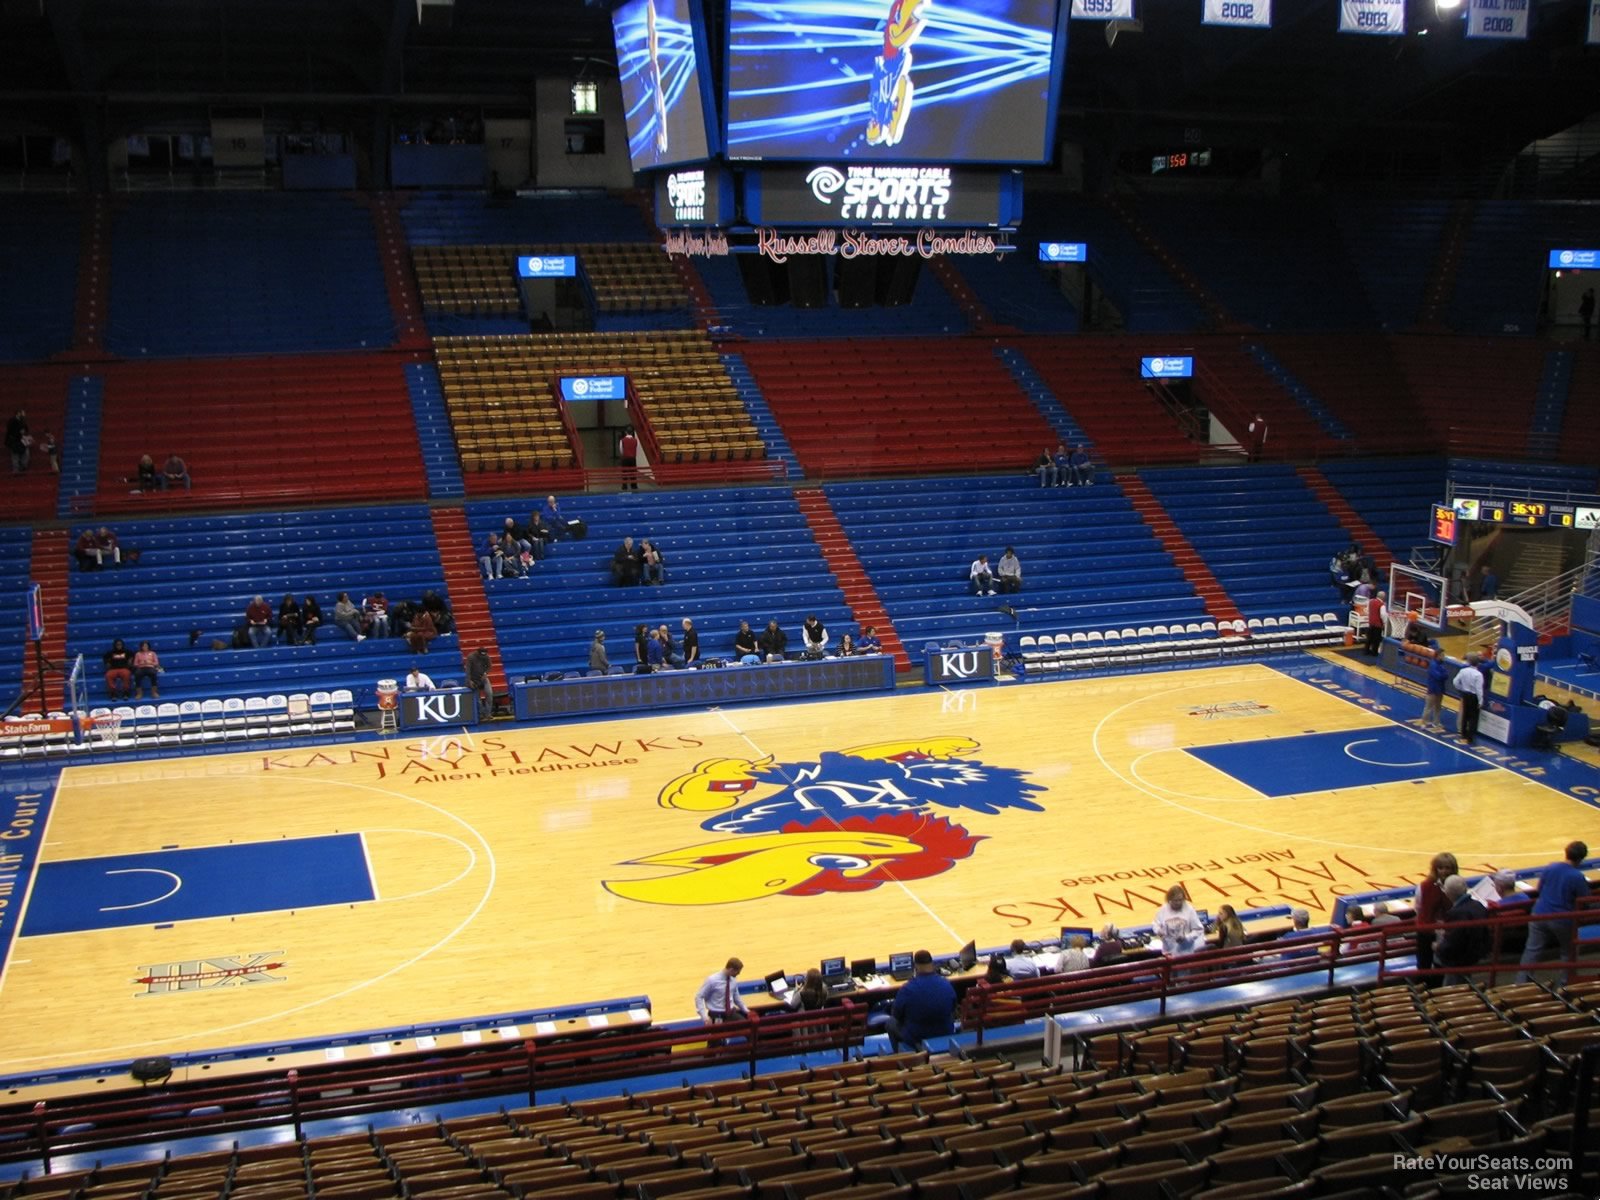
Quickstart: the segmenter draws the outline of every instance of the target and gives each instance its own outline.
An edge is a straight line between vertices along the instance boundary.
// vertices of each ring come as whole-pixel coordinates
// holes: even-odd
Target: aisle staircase
[[[1082,445],[1092,453],[1092,444],[1083,430],[1065,409],[1057,395],[1027,360],[1022,351],[1015,346],[996,345],[994,353],[1050,425],[1061,444],[1071,447]]]
[[[1462,253],[1468,241],[1476,210],[1473,200],[1463,199],[1455,203],[1440,239],[1439,249],[1424,291],[1424,297],[1419,319],[1419,327],[1426,331],[1445,331],[1444,315],[1446,307],[1454,291]]]
[[[762,439],[768,459],[783,463],[785,477],[792,479],[802,478],[804,473],[793,450],[783,433],[748,365],[741,354],[724,350],[719,355],[741,401]]]
[[[1165,508],[1137,474],[1130,472],[1117,475],[1115,480],[1130,503],[1153,532],[1205,604],[1208,616],[1222,629],[1224,624],[1243,619],[1243,615],[1194,547],[1182,533]]]
[[[989,310],[951,261],[943,256],[927,260],[927,265],[967,319],[969,327],[975,331],[987,333],[1013,333],[1017,331],[1011,326],[998,326]]]
[[[398,346],[410,349],[425,349],[431,346],[413,274],[409,244],[397,201],[393,193],[377,193],[370,197],[370,208]]]
[[[1561,433],[1565,421],[1576,357],[1572,351],[1552,349],[1546,352],[1537,391],[1532,421],[1528,434],[1526,446],[1529,456],[1538,459],[1554,459],[1561,445]]]
[[[68,385],[66,415],[60,441],[61,473],[57,481],[56,515],[63,519],[86,515],[91,511],[98,483],[100,429],[104,385],[100,377],[80,376],[72,379]]]
[[[1387,574],[1392,558],[1384,542],[1325,476],[1316,467],[1302,466],[1295,470],[1308,489],[1330,512],[1350,536],[1362,553],[1371,556],[1377,564],[1381,577]]]
[[[405,366],[405,376],[430,496],[434,498],[462,498],[465,493],[458,456],[438,370],[431,362],[417,362]]]
[[[46,672],[45,696],[29,702],[26,707],[40,711],[56,711],[64,708],[65,672],[71,668],[67,660],[67,622],[71,535],[66,529],[35,531],[31,549],[30,581],[41,584],[44,613],[43,653],[46,659],[60,668],[60,672]],[[98,663],[86,662],[86,673],[92,707],[103,669]],[[25,689],[36,681],[32,644],[22,641],[26,658],[23,677]]]
[[[431,514],[435,537],[456,625],[458,647],[463,658],[480,646],[489,650],[491,662],[490,680],[497,696],[508,695],[509,685],[489,608],[472,536],[463,509],[458,506],[434,507]]]
[[[1134,211],[1130,199],[1113,193],[1102,202],[1121,222],[1135,239],[1189,294],[1192,300],[1199,305],[1211,325],[1219,330],[1237,326],[1218,297],[1208,290],[1201,282],[1151,230]]]
[[[104,195],[90,198],[83,216],[75,301],[73,346],[69,356],[76,361],[105,357],[103,338],[108,313],[111,230],[110,199]]]
[[[859,627],[864,630],[869,626],[875,627],[885,652],[893,655],[897,671],[910,671],[912,665],[889,618],[832,507],[820,486],[796,487],[794,494],[797,505],[806,518],[814,539],[821,548],[831,572],[839,585]]]

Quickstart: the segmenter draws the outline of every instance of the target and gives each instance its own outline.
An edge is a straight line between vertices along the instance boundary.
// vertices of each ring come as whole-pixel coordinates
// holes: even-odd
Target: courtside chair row
[[[1024,675],[1153,664],[1187,660],[1252,655],[1341,644],[1347,628],[1335,612],[1311,616],[1305,614],[1234,621],[1221,626],[1210,620],[1170,626],[1160,625],[1019,637],[1016,658]]]

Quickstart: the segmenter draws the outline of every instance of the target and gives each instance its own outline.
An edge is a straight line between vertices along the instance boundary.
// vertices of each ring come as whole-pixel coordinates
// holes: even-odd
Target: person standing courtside
[[[1456,673],[1453,683],[1461,698],[1460,735],[1464,743],[1471,744],[1476,735],[1480,708],[1483,701],[1484,689],[1483,675],[1479,667],[1479,656],[1477,652],[1472,652],[1467,655],[1465,666]]]
[[[702,1022],[709,1024],[738,1019],[748,1015],[748,1010],[738,992],[736,981],[743,968],[743,962],[735,956],[727,960],[724,968],[710,975],[701,985],[695,996],[695,1006]]]
[[[924,1049],[927,1038],[949,1035],[953,1030],[953,1014],[957,1000],[953,986],[946,978],[936,973],[930,951],[920,948],[913,956],[914,977],[900,988],[895,997],[886,1030],[892,1050],[898,1052],[902,1047],[913,1050]]]
[[[1378,656],[1385,629],[1387,616],[1386,602],[1386,593],[1378,591],[1367,604],[1367,624],[1365,632],[1365,653],[1373,658]]]

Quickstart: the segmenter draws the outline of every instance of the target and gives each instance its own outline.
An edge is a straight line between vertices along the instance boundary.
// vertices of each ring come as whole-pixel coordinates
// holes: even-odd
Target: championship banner
[[[1134,20],[1133,0],[1072,0],[1071,15],[1073,19],[1106,21],[1115,20]]]
[[[1399,35],[1405,33],[1405,0],[1341,0],[1339,32],[1344,33],[1379,35]]]
[[[1271,0],[1203,0],[1203,24],[1251,28],[1271,28]]]
[[[1467,37],[1508,40],[1526,40],[1528,34],[1529,0],[1469,0]]]
[[[1587,40],[1587,44],[1600,45],[1600,0],[1590,0]]]

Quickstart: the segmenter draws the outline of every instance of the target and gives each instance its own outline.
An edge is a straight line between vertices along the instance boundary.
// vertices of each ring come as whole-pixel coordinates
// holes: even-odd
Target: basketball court
[[[1336,896],[1414,881],[1436,850],[1454,850],[1466,873],[1543,864],[1575,837],[1600,846],[1600,770],[1569,758],[1514,754],[1419,732],[1420,699],[1327,657],[1301,655],[1262,663],[961,691],[922,689],[860,700],[670,713],[639,719],[456,734],[66,768],[53,792],[35,777],[6,780],[0,933],[11,937],[0,993],[0,1074],[33,1074],[57,1067],[393,1028],[647,994],[657,1021],[691,1016],[695,987],[731,953],[745,959],[747,979],[820,961],[1055,937],[1063,926],[1144,925],[1169,885],[1183,882],[1200,908],[1300,905],[1326,915]]]

